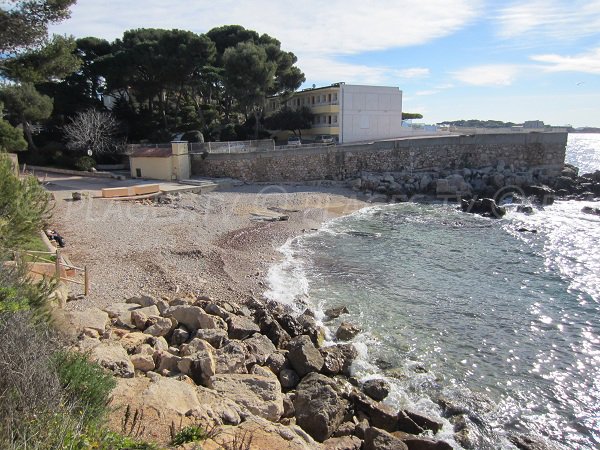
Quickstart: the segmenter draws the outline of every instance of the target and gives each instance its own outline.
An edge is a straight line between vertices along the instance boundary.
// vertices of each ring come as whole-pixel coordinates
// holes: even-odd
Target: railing
[[[29,264],[34,264],[40,261],[49,264],[54,264],[54,272],[52,277],[58,281],[62,281],[84,286],[84,296],[90,295],[90,279],[89,272],[86,265],[82,268],[67,264],[64,259],[60,254],[60,250],[57,248],[55,252],[39,251],[13,251],[14,259],[17,263],[21,260],[21,256],[28,256],[34,260]],[[27,267],[28,273],[39,275],[46,278],[50,273],[35,270],[35,266]],[[78,272],[83,274],[83,281],[67,277],[71,276],[76,276]],[[51,255],[48,259],[38,255]],[[50,259],[51,256],[56,256],[54,261]],[[65,276],[62,276],[62,269],[64,269]]]
[[[193,143],[189,143],[189,152],[192,154],[207,153],[211,154],[224,153],[239,153],[264,152],[274,150],[275,144],[272,139],[265,139],[263,140],[235,141],[219,142]]]

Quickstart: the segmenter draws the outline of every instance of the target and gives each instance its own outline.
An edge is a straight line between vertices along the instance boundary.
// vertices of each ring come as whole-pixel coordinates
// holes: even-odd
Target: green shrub
[[[96,163],[96,162],[92,157],[88,156],[82,156],[76,160],[74,164],[76,169],[79,170],[84,171],[88,171],[95,167]]]
[[[30,240],[31,236],[42,228],[43,224],[49,215],[50,207],[48,203],[49,195],[38,182],[36,178],[31,176],[20,179],[15,175],[11,162],[5,155],[0,152],[0,248],[13,249]]]
[[[88,424],[96,420],[102,419],[108,411],[107,405],[109,400],[109,396],[116,383],[113,377],[97,364],[90,362],[86,356],[80,353],[61,351],[55,355],[55,367],[65,395],[68,401],[81,416],[84,424]]]
[[[199,441],[207,439],[208,435],[206,431],[201,427],[197,425],[190,425],[183,428],[172,437],[171,445],[178,446],[186,443]]]

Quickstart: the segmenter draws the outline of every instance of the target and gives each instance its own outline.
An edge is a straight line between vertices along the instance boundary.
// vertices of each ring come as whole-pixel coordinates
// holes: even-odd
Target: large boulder
[[[311,372],[319,372],[323,366],[324,361],[322,356],[309,337],[305,335],[301,335],[291,340],[288,346],[289,351],[288,355],[288,359],[290,363],[299,376],[302,377]]]
[[[204,340],[210,343],[216,349],[220,348],[225,345],[228,341],[228,335],[226,330],[218,328],[213,329],[198,329],[193,337]]]
[[[338,328],[336,332],[336,337],[341,340],[346,341],[353,339],[357,335],[361,332],[360,327],[354,325],[348,322],[342,322]]]
[[[185,325],[188,330],[207,329],[221,328],[226,329],[225,322],[219,317],[206,314],[202,308],[196,306],[182,305],[170,306],[163,314],[166,317],[174,317],[178,323]]]
[[[409,450],[451,450],[454,448],[446,442],[434,440],[430,438],[418,436],[398,431],[390,434],[399,439],[406,444]]]
[[[503,217],[506,213],[506,209],[497,205],[494,199],[486,198],[481,199],[465,200],[463,199],[461,202],[461,207],[463,211],[475,214],[479,214],[487,217],[494,218],[499,218]]]
[[[126,303],[138,305],[142,307],[146,307],[154,305],[156,305],[160,301],[153,297],[146,295],[142,295],[138,296],[132,297],[126,300]]]
[[[349,403],[344,399],[339,391],[337,386],[333,380],[323,375],[315,373],[311,373],[304,378],[300,383],[297,388],[296,396],[293,403],[296,413],[296,423],[317,441],[322,442],[328,439],[343,421]]]
[[[327,309],[323,312],[328,320],[332,320],[339,317],[340,315],[349,313],[349,311],[346,306],[337,306],[339,307],[335,307]]]
[[[256,333],[260,332],[259,326],[250,319],[242,316],[230,315],[227,320],[228,328],[228,332],[229,338],[233,339],[237,339],[241,340],[251,336]]]
[[[155,337],[166,336],[176,327],[177,323],[174,319],[154,316],[148,319],[147,323],[148,327],[144,331],[144,333]]]
[[[366,430],[363,448],[365,450],[409,450],[409,447],[404,442],[387,432],[375,427],[370,427]]]
[[[553,204],[555,195],[555,191],[549,187],[544,185],[529,185],[522,188],[526,196],[534,196],[536,200],[543,205],[549,205]]]
[[[123,336],[119,342],[122,347],[129,353],[134,353],[137,347],[141,345],[146,344],[153,338],[148,335],[141,332],[132,332]]]
[[[143,353],[131,355],[130,359],[135,369],[144,372],[153,371],[155,368],[155,364],[153,356],[149,354]]]
[[[200,385],[208,385],[210,381],[210,378],[216,374],[216,358],[213,350],[206,348],[205,350],[199,351],[189,356],[182,357],[177,364],[179,371],[191,377],[194,382]]]
[[[346,436],[342,437],[338,437],[327,439],[323,444],[323,450],[360,450],[362,445],[362,441],[358,437],[354,436]]]
[[[292,338],[299,336],[303,333],[303,327],[301,323],[295,318],[289,314],[284,314],[276,319],[283,328]]]
[[[370,397],[376,401],[381,401],[387,397],[390,391],[390,386],[385,380],[381,379],[372,379],[367,381],[363,385],[363,391]]]
[[[96,362],[103,367],[109,370],[119,377],[128,378],[134,377],[135,369],[125,349],[117,342],[102,342],[101,344],[94,347],[91,351],[90,356],[92,361]]]
[[[258,333],[242,341],[246,348],[249,353],[253,355],[256,360],[257,364],[264,365],[271,354],[277,351],[274,345],[269,339],[269,338],[259,333]]]
[[[369,417],[372,426],[391,432],[399,430],[398,413],[395,409],[385,404],[375,401],[363,393],[357,390],[353,390],[350,394],[349,397],[353,404],[355,411],[364,413]]]
[[[443,423],[441,421],[417,412],[410,410],[403,410],[404,413],[415,423],[420,427],[425,430],[430,430],[436,433],[440,431],[443,427]]]
[[[111,319],[114,319],[116,325],[119,326],[132,329],[135,327],[131,320],[131,311],[141,308],[141,306],[135,303],[115,303],[103,309]]]
[[[273,318],[267,317],[260,322],[261,333],[267,336],[273,343],[277,348],[282,348],[286,346],[291,339],[290,334],[282,327],[280,323]]]
[[[324,364],[322,368],[322,372],[328,375],[335,375],[341,373],[346,376],[350,376],[350,371],[352,363],[359,353],[352,344],[338,344],[336,345],[320,348],[319,350],[324,359]]]
[[[209,381],[209,387],[215,390],[233,401],[242,405],[246,408],[253,414],[271,421],[278,421],[281,417],[283,413],[283,397],[281,391],[281,387],[276,377],[266,377],[249,374],[224,374],[211,377]]]
[[[92,329],[97,331],[101,334],[103,334],[109,321],[109,315],[105,312],[95,307],[80,311],[69,311],[66,316],[66,317],[70,324],[79,331],[81,331],[86,328]]]
[[[248,372],[247,367],[248,366],[247,361],[248,356],[246,352],[246,346],[240,341],[232,340],[221,348],[216,350],[216,358],[217,362],[216,371],[217,374],[245,374]]]

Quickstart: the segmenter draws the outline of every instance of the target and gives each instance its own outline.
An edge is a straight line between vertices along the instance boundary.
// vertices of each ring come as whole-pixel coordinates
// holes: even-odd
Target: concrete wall
[[[377,86],[341,85],[341,92],[340,114],[341,130],[340,142],[347,143],[370,140],[394,138],[401,135],[402,121],[402,93],[398,88]]]
[[[171,157],[134,157],[130,157],[131,175],[134,178],[145,178],[163,180],[171,180],[173,171],[172,166]],[[138,177],[136,169],[141,169],[141,177]]]
[[[277,182],[281,181],[338,180],[357,177],[361,171],[377,172],[411,170],[438,170],[495,166],[501,161],[518,169],[544,168],[551,174],[560,172],[564,164],[567,133],[528,133],[530,134],[456,136],[429,138],[418,138],[376,142],[371,144],[324,147],[304,147],[261,153],[208,155],[205,159],[198,155],[192,155],[192,174],[213,177],[231,177],[249,181]]]

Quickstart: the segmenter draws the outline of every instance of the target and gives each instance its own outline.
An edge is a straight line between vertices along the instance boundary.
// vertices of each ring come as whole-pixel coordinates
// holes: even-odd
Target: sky
[[[102,0],[78,0],[69,19],[51,28],[51,32],[79,37],[92,36],[113,40],[122,36],[124,31],[137,28],[177,28],[202,33],[220,25],[237,24],[277,38],[282,44],[282,49],[293,52],[298,58],[297,64],[307,77],[303,87],[324,86],[341,81],[351,84],[398,86],[403,92],[403,111],[424,114],[424,124],[461,119],[501,120],[519,123],[528,120],[543,120],[546,124],[600,127],[600,0],[520,0],[425,0],[332,0],[326,1],[248,0]]]

